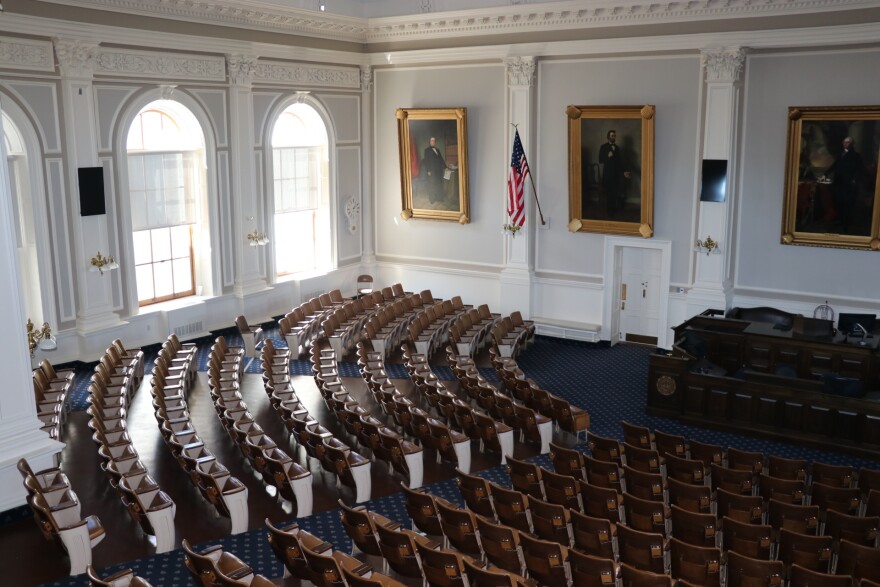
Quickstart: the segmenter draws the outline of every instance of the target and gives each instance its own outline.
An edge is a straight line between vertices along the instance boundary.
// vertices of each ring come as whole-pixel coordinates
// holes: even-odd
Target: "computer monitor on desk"
[[[838,331],[845,335],[864,336],[873,335],[875,327],[876,315],[872,314],[840,313],[838,323]]]

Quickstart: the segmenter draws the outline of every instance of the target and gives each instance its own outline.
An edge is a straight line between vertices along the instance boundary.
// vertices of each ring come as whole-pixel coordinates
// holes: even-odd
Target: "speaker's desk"
[[[674,328],[676,342],[671,352],[650,355],[647,408],[649,413],[680,418],[689,422],[826,446],[831,445],[880,458],[880,379],[878,375],[880,339],[876,336],[862,340],[840,336],[815,338],[797,335],[793,331],[774,328],[772,324],[728,319],[715,315],[699,315]],[[826,378],[853,381],[865,390],[864,399],[826,394]]]

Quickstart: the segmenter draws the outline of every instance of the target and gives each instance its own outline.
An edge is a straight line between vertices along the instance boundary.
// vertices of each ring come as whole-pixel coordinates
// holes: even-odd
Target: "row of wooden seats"
[[[443,422],[432,417],[399,391],[386,373],[384,363],[384,353],[372,351],[369,340],[358,342],[358,366],[372,396],[399,431],[417,439],[423,447],[436,449],[438,463],[443,457],[455,464],[464,471],[469,471],[471,458],[470,437],[451,429]],[[411,487],[419,486],[411,483]]]
[[[372,315],[364,326],[363,339],[369,340],[374,351],[382,354],[383,360],[394,349],[398,346],[407,335],[409,325],[415,318],[423,306],[423,301],[421,296],[417,294],[411,294],[401,299],[397,299]]]
[[[572,404],[566,400],[545,390],[536,382],[526,377],[513,358],[503,358],[494,343],[489,349],[490,359],[495,370],[502,382],[504,387],[514,400],[521,402],[535,411],[553,419],[556,425],[557,430],[561,429],[574,435],[579,439],[581,433],[586,434],[590,426],[590,417],[588,411]]]
[[[68,408],[67,399],[73,389],[75,372],[71,369],[55,370],[53,366],[47,359],[43,359],[38,368],[33,371],[33,386],[38,418],[42,424],[41,429],[47,433],[52,439],[61,440],[61,432]]]
[[[190,417],[182,384],[166,385],[160,382],[162,378],[154,378],[151,387],[154,411],[163,439],[183,471],[187,474],[194,487],[198,489],[204,498],[215,507],[218,513],[230,519],[232,535],[247,530],[248,518],[248,489],[223,466],[200,438]]]
[[[321,325],[323,335],[337,355],[342,356],[351,349],[363,334],[363,329],[369,318],[382,306],[373,305],[371,297],[366,296],[348,302],[326,314]]]
[[[449,337],[449,329],[454,322],[462,313],[466,312],[468,308],[462,304],[459,297],[459,308],[451,300],[439,301],[431,305],[426,305],[424,309],[416,315],[407,328],[409,335],[408,339],[418,353],[430,357],[439,349],[445,346]]]
[[[523,320],[520,311],[515,311],[495,323],[490,332],[490,336],[497,347],[501,357],[507,358],[514,357],[524,348],[533,342],[536,329],[534,322]]]
[[[79,499],[71,487],[69,480],[59,467],[46,469],[34,472],[27,461],[22,458],[17,463],[27,494],[27,502],[32,511],[36,522],[46,540],[56,542],[67,554],[70,560],[70,575],[76,575],[84,572],[92,559],[92,548],[101,542],[105,536],[105,531],[98,517],[94,515],[83,517]]]
[[[325,396],[325,402],[349,434],[358,441],[360,445],[367,448],[377,458],[389,464],[389,474],[395,470],[408,478],[411,487],[421,487],[423,477],[422,448],[408,441],[373,415],[350,396],[343,385]],[[329,353],[323,357],[318,353],[313,353],[313,359],[321,362],[326,370],[337,369],[335,355]],[[359,366],[368,365],[361,360],[361,351],[365,345],[365,341],[358,341]],[[380,360],[380,356],[377,352],[373,358]]]
[[[292,354],[292,359],[300,356],[317,336],[321,333],[321,323],[325,314],[346,302],[340,290],[337,289],[304,302],[287,313],[279,322],[279,327],[281,334],[285,339]]]
[[[296,504],[298,517],[312,514],[313,499],[310,472],[296,462],[269,437],[255,421],[240,393],[240,377],[245,350],[240,347],[230,347],[221,335],[215,339],[209,359],[209,389],[217,415],[230,437],[266,485],[272,487],[279,499],[285,499]],[[243,523],[247,524],[246,514]]]
[[[553,413],[546,415],[536,411],[531,407],[517,402],[512,398],[503,394],[480,373],[473,358],[468,355],[456,355],[454,347],[450,344],[447,348],[448,360],[453,372],[458,380],[460,389],[464,391],[472,401],[487,412],[494,420],[499,421],[520,432],[520,439],[538,443],[542,454],[549,452],[549,443],[552,437],[553,423]],[[587,414],[587,426],[589,422]]]
[[[594,577],[589,583],[576,581],[576,585],[597,583],[596,570],[610,579],[618,575],[618,565],[628,564],[644,572],[658,574],[657,581],[644,584],[669,584],[669,579],[658,578],[665,573],[694,585],[717,586],[727,565],[729,584],[774,585],[781,581],[793,564],[805,565],[810,585],[819,585],[833,567],[827,564],[830,553],[810,542],[814,537],[800,535],[786,529],[781,533],[780,560],[760,559],[750,555],[758,545],[765,545],[761,535],[748,533],[749,525],[727,520],[728,525],[720,534],[704,532],[700,526],[689,526],[687,517],[678,517],[679,532],[668,538],[661,534],[637,530],[619,520],[595,517],[504,488],[480,478],[459,474],[459,486],[469,508],[491,519],[494,515],[509,528],[506,534],[507,550],[500,553],[486,547],[485,552],[490,561],[516,571],[522,560],[510,548],[535,533],[546,541],[545,548],[556,551],[557,572],[554,582],[563,581],[564,569],[561,563],[568,557],[571,564],[571,576],[576,576],[575,566],[584,555],[592,558]],[[879,550],[855,544],[843,539],[836,572],[851,576],[857,581],[863,578],[876,579]],[[471,525],[485,543],[488,532],[478,520]],[[841,585],[842,581],[832,577],[829,584]],[[724,551],[713,544],[717,538]],[[463,529],[467,524],[459,520],[458,526]],[[742,576],[730,577],[732,571]],[[595,509],[602,510],[598,502]]]
[[[477,351],[485,346],[488,334],[497,321],[501,318],[500,314],[494,314],[490,312],[488,305],[484,304],[476,308],[470,308],[467,312],[460,315],[450,327],[449,332],[450,343],[456,347],[457,354],[471,356]]]
[[[89,587],[153,587],[150,583],[144,579],[134,574],[133,569],[124,569],[106,577],[101,577],[97,571],[89,563],[86,568],[86,573],[89,580]]]
[[[127,432],[127,410],[137,377],[134,364],[130,362],[120,365],[110,365],[104,356],[99,363],[89,388],[90,418],[88,425],[93,432],[93,439],[102,458],[102,467],[110,484],[116,491],[134,521],[138,523],[145,535],[154,536],[157,553],[166,552],[174,547],[174,519],[176,507],[173,501],[159,486],[144,466]]]
[[[402,348],[405,365],[410,377],[420,394],[439,415],[445,418],[449,427],[455,429],[471,439],[479,441],[481,453],[487,448],[501,453],[501,463],[506,462],[506,457],[513,454],[514,430],[509,426],[476,409],[472,408],[469,403],[450,391],[446,387],[433,372],[427,361],[427,356],[413,351],[409,344],[403,344]]]

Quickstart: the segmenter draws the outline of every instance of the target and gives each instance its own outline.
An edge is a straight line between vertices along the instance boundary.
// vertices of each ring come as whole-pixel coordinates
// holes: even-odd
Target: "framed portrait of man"
[[[570,232],[593,232],[622,235],[638,235],[648,238],[653,235],[654,131],[655,106],[651,105],[635,106],[570,106],[566,110],[569,122],[569,186]]]
[[[854,107],[790,107],[788,114],[789,123],[781,243],[786,244],[842,248],[880,250],[880,179],[877,172],[880,155],[880,106],[858,106]]]
[[[452,221],[464,224],[469,223],[468,169],[467,158],[467,124],[465,108],[449,108],[445,109],[397,109],[402,197],[402,217],[407,220],[413,218]]]

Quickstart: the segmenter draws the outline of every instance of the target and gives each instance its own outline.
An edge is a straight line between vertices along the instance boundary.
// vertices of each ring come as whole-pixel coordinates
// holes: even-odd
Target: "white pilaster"
[[[732,270],[735,247],[732,225],[736,203],[735,171],[737,167],[737,144],[739,133],[742,86],[741,80],[745,62],[746,52],[742,47],[706,49],[701,53],[701,63],[705,78],[703,108],[703,129],[701,161],[707,159],[727,160],[726,195],[724,202],[697,202],[697,209],[694,239],[705,240],[710,235],[719,245],[720,254],[695,253],[694,284],[688,295],[688,306],[691,314],[700,312],[708,307],[726,308],[732,292]]]
[[[531,296],[533,277],[534,240],[537,236],[534,229],[540,221],[536,218],[532,180],[528,180],[525,188],[526,220],[521,230],[514,237],[504,232],[505,248],[505,266],[501,272],[501,282],[500,311],[506,314],[518,309],[526,317],[531,316]],[[517,128],[527,159],[532,152],[532,140],[534,125],[535,93],[534,89],[535,57],[513,57],[505,60],[507,79],[507,117],[505,149],[506,157],[505,174],[509,173],[511,150]],[[506,201],[507,175],[504,179],[505,190],[498,195]],[[506,205],[500,224],[508,223]]]
[[[52,466],[55,454],[62,450],[63,444],[53,440],[44,432],[40,430],[41,424],[36,415],[36,404],[33,393],[28,347],[25,335],[25,315],[21,289],[22,278],[17,253],[14,213],[7,166],[0,164],[0,273],[6,277],[0,281],[0,321],[7,326],[6,334],[0,338],[0,368],[3,374],[4,384],[0,390],[0,512],[25,503],[25,492],[15,463],[21,458],[27,458],[36,469]],[[0,161],[6,161],[5,141],[0,141]]]
[[[235,253],[235,269],[234,292],[239,297],[265,290],[267,286],[266,278],[261,272],[261,268],[266,266],[265,259],[261,260],[261,256],[268,254],[269,246],[251,246],[246,234],[256,230],[265,233],[268,220],[265,210],[263,194],[256,194],[256,172],[253,147],[255,138],[252,85],[257,56],[238,54],[226,54],[226,62],[229,81],[230,139],[230,155],[232,211],[233,215],[233,232],[231,236]]]
[[[77,329],[81,335],[117,325],[121,322],[113,310],[111,286],[113,279],[119,279],[119,272],[97,273],[89,272],[89,260],[99,252],[105,255],[118,255],[119,251],[110,251],[108,223],[116,220],[106,215],[80,216],[78,174],[78,167],[98,167],[98,152],[95,96],[93,90],[93,76],[98,47],[97,43],[72,39],[54,38],[53,43],[60,70],[68,201],[70,207],[74,237],[72,263],[75,270],[77,290]]]
[[[371,266],[375,263],[374,214],[372,174],[373,158],[373,140],[372,91],[373,79],[371,66],[361,66],[360,76],[361,84],[361,128],[362,166],[361,218],[360,222],[362,243],[362,264]]]

